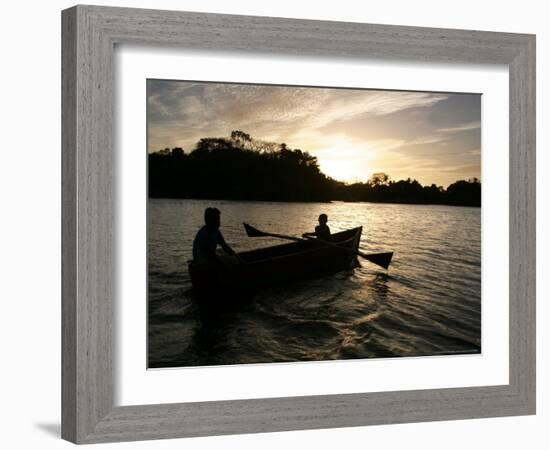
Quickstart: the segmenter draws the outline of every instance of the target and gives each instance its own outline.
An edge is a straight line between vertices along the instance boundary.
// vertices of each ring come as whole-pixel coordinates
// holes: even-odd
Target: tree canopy
[[[159,150],[148,155],[149,198],[182,198],[275,201],[328,201],[332,200],[404,203],[443,204],[465,206],[481,206],[481,185],[478,179],[456,181],[445,189],[437,185],[423,186],[417,181],[409,179],[394,181],[385,173],[374,173],[366,183],[345,184],[322,174],[316,157],[300,149],[291,149],[284,143],[275,143],[256,140],[243,131],[234,130],[228,138],[201,138],[191,152],[187,153],[180,147]]]

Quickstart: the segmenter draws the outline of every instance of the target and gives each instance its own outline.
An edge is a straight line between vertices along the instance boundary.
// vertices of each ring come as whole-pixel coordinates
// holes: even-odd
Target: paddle
[[[392,252],[373,254],[366,254],[355,250],[342,247],[337,244],[332,242],[315,239],[319,244],[331,246],[346,250],[386,269],[389,267],[394,252]],[[272,237],[290,240],[299,242],[308,241],[308,239],[299,238],[291,236],[265,232],[257,229],[246,223],[243,223],[248,237]]]

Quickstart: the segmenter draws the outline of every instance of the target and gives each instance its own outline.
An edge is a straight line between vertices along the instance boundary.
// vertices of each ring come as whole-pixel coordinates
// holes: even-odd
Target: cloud
[[[477,129],[481,129],[481,124],[480,120],[475,122],[467,123],[460,125],[452,127],[444,128],[440,128],[439,131],[443,133],[452,133],[471,130]]]
[[[236,129],[243,129],[255,136],[287,139],[301,130],[319,130],[336,123],[367,115],[381,116],[412,108],[428,107],[446,98],[444,95],[427,93],[359,90],[340,89],[243,85],[212,83],[193,83],[162,81],[150,81],[148,85],[149,134],[153,142],[158,145],[157,135],[172,134],[174,139],[181,138],[180,132],[185,129],[189,130],[204,131],[206,125],[215,133],[227,132],[227,128]],[[162,129],[170,131],[162,134]]]
[[[444,184],[450,179],[445,168],[467,167],[479,163],[480,155],[471,150],[480,147],[480,128],[481,112],[480,95],[326,88],[320,88],[149,80],[147,86],[148,122],[148,149],[152,152],[161,148],[179,146],[190,152],[201,137],[227,137],[232,130],[242,130],[261,140],[287,143],[291,148],[300,148],[317,156],[322,166],[348,167],[337,160],[355,161],[358,168],[353,170],[368,179],[370,170],[389,172],[393,177],[408,176],[430,182],[426,177],[431,177]]]

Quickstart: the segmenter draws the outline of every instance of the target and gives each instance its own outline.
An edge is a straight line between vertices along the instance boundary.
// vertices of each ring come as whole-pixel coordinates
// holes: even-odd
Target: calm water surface
[[[148,200],[149,367],[161,367],[385,357],[434,355],[481,352],[481,333],[480,208],[362,203],[290,203],[171,200]],[[388,271],[363,260],[360,268],[327,278],[264,291],[258,294],[248,308],[222,317],[214,323],[202,321],[193,297],[186,263],[191,257],[192,241],[203,220],[203,211],[209,205],[222,210],[222,230],[227,242],[237,251],[284,243],[278,239],[246,237],[241,222],[247,222],[265,231],[300,236],[303,232],[312,230],[320,213],[327,213],[332,233],[360,225],[364,226],[360,249],[364,252],[394,251],[394,258]]]

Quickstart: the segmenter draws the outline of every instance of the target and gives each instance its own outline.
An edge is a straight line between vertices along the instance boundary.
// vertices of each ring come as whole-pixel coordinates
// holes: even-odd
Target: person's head
[[[220,220],[221,212],[216,208],[209,208],[211,207],[205,209],[204,216],[204,220],[207,227],[211,229],[218,229],[220,226],[221,221]]]
[[[321,213],[318,219],[318,220],[321,225],[325,225],[326,224],[328,220],[328,216],[327,215],[323,213],[322,215]]]

